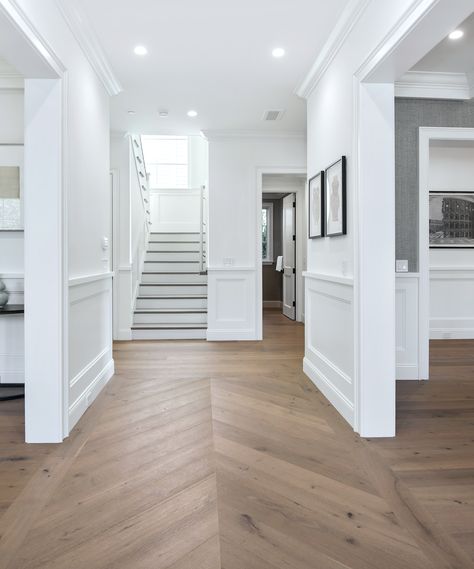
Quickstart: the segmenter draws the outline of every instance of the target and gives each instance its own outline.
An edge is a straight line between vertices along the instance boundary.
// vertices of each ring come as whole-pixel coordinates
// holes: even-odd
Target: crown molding
[[[300,131],[279,131],[271,132],[263,130],[204,130],[200,133],[206,140],[225,138],[254,138],[280,139],[284,138],[291,139],[306,139],[306,132]]]
[[[18,75],[14,75],[2,74],[0,71],[0,92],[24,92],[24,78]]]
[[[371,0],[350,0],[336,24],[334,28],[306,77],[294,93],[301,97],[307,99],[315,89],[325,72],[340,50],[355,25]]]
[[[56,3],[62,15],[83,52],[110,96],[115,96],[121,92],[122,88],[113,71],[87,17],[79,7],[77,1],[71,0],[56,0]]]
[[[471,73],[471,84],[470,84],[468,75],[464,73],[446,73],[413,71],[409,71],[402,76],[400,80],[395,83],[395,96],[402,98],[419,98],[442,99],[467,100],[471,98],[474,94],[472,82],[473,78]]]

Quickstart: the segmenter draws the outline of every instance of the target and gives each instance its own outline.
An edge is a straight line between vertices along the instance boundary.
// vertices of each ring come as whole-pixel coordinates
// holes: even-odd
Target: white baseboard
[[[117,337],[113,339],[115,340],[120,341],[131,341],[132,339],[132,332],[130,328],[126,328],[122,329],[118,329]]]
[[[306,356],[303,361],[303,369],[305,373],[315,385],[332,404],[352,427],[354,423],[354,406],[344,395]]]
[[[255,330],[253,329],[207,329],[207,341],[253,341],[257,340]]]
[[[474,319],[469,317],[455,317],[451,318],[430,318],[430,339],[474,339]]]
[[[72,429],[88,408],[91,405],[102,390],[115,373],[114,366],[114,361],[112,358],[104,367],[90,384],[69,408],[69,431],[73,430]]]
[[[282,301],[265,301],[264,299],[263,303],[263,307],[266,308],[277,308],[281,309],[283,305]]]
[[[419,370],[417,365],[402,365],[400,364],[396,366],[396,380],[410,380],[419,381]]]

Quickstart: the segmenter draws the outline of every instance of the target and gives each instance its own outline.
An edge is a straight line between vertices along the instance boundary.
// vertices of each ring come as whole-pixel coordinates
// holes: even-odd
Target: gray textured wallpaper
[[[397,98],[395,102],[395,139],[396,167],[396,253],[397,259],[409,259],[409,272],[417,272],[418,266],[418,127],[474,127],[474,101],[457,101],[418,99],[407,99]]]

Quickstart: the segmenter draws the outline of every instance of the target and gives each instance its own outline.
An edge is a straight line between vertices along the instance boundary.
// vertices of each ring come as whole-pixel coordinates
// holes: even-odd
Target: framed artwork
[[[474,191],[454,192],[431,191],[429,194],[429,244],[430,248],[474,248]]]
[[[322,237],[324,237],[324,180],[325,174],[323,170],[309,180],[309,226],[309,238],[312,239]]]
[[[344,156],[326,169],[325,176],[325,194],[324,198],[325,208],[325,224],[326,236],[332,237],[346,234],[346,219],[347,215],[346,192],[346,157]]]
[[[23,231],[23,212],[22,208],[23,194],[23,144],[14,144],[0,143],[0,231]]]

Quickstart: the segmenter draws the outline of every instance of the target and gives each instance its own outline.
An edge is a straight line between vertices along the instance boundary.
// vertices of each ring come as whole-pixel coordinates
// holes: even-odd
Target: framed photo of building
[[[452,192],[430,191],[429,196],[429,244],[430,248],[474,248],[474,191],[468,192]]]
[[[309,228],[309,239],[324,237],[324,180],[325,174],[323,170],[309,180]]]
[[[347,215],[346,192],[346,157],[344,156],[326,169],[325,176],[325,194],[324,198],[325,208],[325,225],[326,235],[330,237],[344,235],[346,234],[346,221]]]
[[[2,143],[0,146],[0,231],[23,231],[23,210],[22,206],[23,198],[23,144],[14,144]]]

